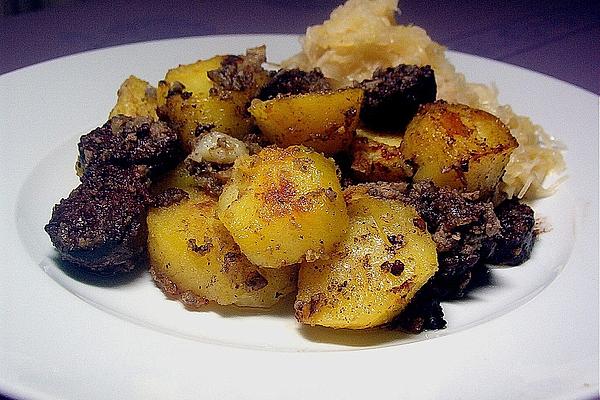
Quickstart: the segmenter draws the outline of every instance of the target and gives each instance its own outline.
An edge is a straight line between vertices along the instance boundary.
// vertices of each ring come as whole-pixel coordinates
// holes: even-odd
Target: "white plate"
[[[300,327],[293,319],[289,301],[270,313],[211,306],[204,312],[186,312],[179,303],[166,300],[145,273],[120,282],[79,280],[59,267],[43,227],[49,217],[52,205],[77,185],[73,167],[78,137],[104,122],[115,99],[116,88],[131,73],[156,83],[169,67],[222,53],[241,53],[248,47],[266,43],[270,60],[278,60],[296,52],[299,47],[295,36],[248,35],[181,39],[130,45],[90,52],[51,61],[0,76],[2,193],[0,213],[3,226],[0,243],[4,260],[0,267],[0,392],[33,399],[129,399],[202,398],[235,399],[388,398],[584,398],[598,392],[598,97],[574,86],[520,68],[464,54],[449,53],[454,64],[472,80],[498,84],[502,102],[511,103],[516,111],[528,115],[566,143],[570,179],[555,196],[533,203],[537,213],[551,229],[537,242],[532,259],[520,267],[493,270],[493,285],[474,292],[468,299],[444,305],[449,328],[414,336],[383,331],[349,332]]]

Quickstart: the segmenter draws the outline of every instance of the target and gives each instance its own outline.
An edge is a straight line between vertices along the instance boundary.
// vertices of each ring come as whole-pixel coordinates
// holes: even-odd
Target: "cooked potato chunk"
[[[211,301],[224,305],[233,304],[241,306],[268,307],[274,304],[281,297],[294,291],[296,286],[296,272],[294,267],[287,267],[279,269],[261,269],[251,264],[241,252],[225,228],[216,216],[217,201],[199,192],[189,191],[190,196],[176,204],[150,209],[148,217],[148,250],[153,278],[166,295],[180,300],[189,308],[195,309]]]
[[[296,317],[301,323],[338,328],[360,329],[377,326],[388,322],[402,311],[416,293],[437,271],[437,258],[436,247],[423,221],[412,207],[397,200],[383,199],[368,196],[359,186],[346,191],[350,224],[348,232],[329,260],[319,260],[312,263],[305,262],[300,265],[297,299],[295,303]]]
[[[158,99],[159,105],[164,105],[168,96],[169,89],[178,82],[180,84],[184,86],[186,91],[194,94],[199,97],[208,96],[210,90],[213,86],[213,82],[208,77],[208,72],[219,67],[226,56],[215,56],[206,60],[200,60],[191,64],[182,64],[175,68],[171,69],[167,72],[163,81],[159,82]],[[165,84],[160,85],[161,82]]]
[[[385,181],[392,182],[409,179],[411,171],[409,167],[406,163],[400,151],[400,145],[402,141],[402,135],[395,133],[382,133],[359,128],[356,132],[356,136],[351,146],[352,161],[351,168],[355,177],[362,181],[368,181],[372,182],[381,181]]]
[[[266,148],[256,155],[241,157],[235,162],[231,178],[220,197],[218,215],[246,256],[256,265],[275,268],[297,263],[304,259],[314,260],[326,255],[343,236],[348,223],[348,216],[334,162],[320,154],[300,145],[286,148]]]
[[[249,132],[252,126],[252,122],[246,114],[245,108],[230,99],[225,100],[218,97],[208,96],[203,97],[195,95],[188,96],[184,93],[171,93],[166,99],[165,105],[158,110],[162,118],[166,119],[178,133],[185,148],[189,151],[193,148],[195,139],[204,132],[214,130],[240,139]],[[165,84],[161,83],[159,87]]]
[[[509,129],[496,117],[484,111],[457,104],[450,104],[440,101],[423,106],[407,127],[401,146],[402,155],[414,165],[414,181],[431,180],[439,186],[444,186],[471,191],[479,191],[484,195],[494,191],[502,175],[511,153],[518,145],[517,141],[510,133]]]
[[[359,111],[363,96],[363,89],[347,89],[339,91],[324,93],[313,93],[284,96],[265,101],[254,99],[249,109],[263,135],[270,141],[282,147],[294,145],[305,145],[325,154],[331,155],[347,148],[351,142],[359,120]]]
[[[142,116],[149,117],[154,120],[158,120],[156,111],[157,105],[157,89],[147,82],[132,75],[123,82],[117,92],[117,103],[111,111],[109,117],[110,118],[119,114],[129,116]]]
[[[185,147],[190,151],[195,138],[202,133],[213,129],[225,134],[238,138],[245,136],[253,125],[251,118],[247,110],[250,100],[268,80],[268,73],[260,66],[264,60],[264,47],[249,49],[246,56],[216,56],[207,60],[201,60],[189,65],[182,65],[169,71],[158,87],[159,111],[160,117],[168,120],[178,132]]]

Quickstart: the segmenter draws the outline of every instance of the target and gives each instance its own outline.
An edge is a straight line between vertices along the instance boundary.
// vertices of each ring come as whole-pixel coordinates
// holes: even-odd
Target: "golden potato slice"
[[[109,119],[119,114],[129,116],[147,116],[154,120],[159,120],[156,112],[157,104],[157,89],[147,82],[132,75],[123,82],[117,92],[117,103],[111,111],[109,115]]]
[[[352,161],[351,168],[355,177],[362,181],[376,182],[381,181],[394,182],[409,179],[412,172],[406,163],[400,151],[400,145],[402,141],[402,136],[397,133],[383,133],[359,128],[356,132],[356,136],[353,141],[351,147]]]
[[[200,60],[191,64],[182,64],[175,68],[168,70],[163,81],[159,82],[158,97],[158,101],[159,105],[164,105],[168,96],[168,92],[172,85],[177,82],[184,86],[186,91],[194,94],[199,97],[204,97],[209,95],[210,89],[215,85],[208,77],[208,72],[219,68],[226,56],[215,56],[206,60]]]
[[[303,259],[314,260],[327,254],[343,236],[348,223],[348,217],[334,161],[301,145],[286,148],[266,148],[256,155],[238,158],[234,165],[231,178],[220,197],[218,215],[246,256],[256,265],[275,268],[297,263]]]
[[[347,148],[351,142],[359,120],[359,111],[363,96],[363,89],[346,89],[335,92],[299,94],[280,97],[265,101],[254,99],[249,109],[263,135],[270,141],[282,147],[294,145],[302,145],[310,147],[317,151],[331,155]]]
[[[296,317],[300,323],[337,328],[362,329],[387,323],[401,312],[420,288],[437,272],[437,259],[436,246],[426,228],[425,222],[421,219],[413,207],[396,200],[374,198],[367,195],[359,189],[351,188],[346,191],[350,221],[348,232],[329,260],[321,260],[311,263],[301,263],[298,280],[298,292],[295,304]]]
[[[171,127],[177,131],[185,148],[189,151],[193,149],[195,139],[204,132],[214,130],[240,139],[249,132],[253,124],[244,107],[231,98],[226,100],[218,97],[210,96],[203,97],[194,95],[188,96],[183,93],[173,93],[166,98],[166,104],[158,110],[162,118],[168,121]],[[162,82],[159,87],[164,86]]]
[[[281,297],[294,291],[296,287],[296,267],[287,267],[279,269],[261,269],[251,264],[241,252],[228,232],[216,216],[216,201],[208,196],[199,192],[189,191],[190,198],[168,207],[152,208],[147,216],[148,228],[148,247],[152,276],[159,287],[170,297],[181,301],[189,308],[196,309],[211,301],[224,305],[233,304],[240,306],[261,307],[269,307],[278,301]]]
[[[414,181],[430,180],[439,186],[445,186],[470,191],[479,191],[483,194],[488,194],[494,191],[503,173],[512,152],[518,145],[517,141],[510,133],[509,129],[496,117],[484,111],[459,104],[450,104],[442,101],[423,106],[407,127],[401,146],[402,155],[414,165]]]
[[[215,130],[240,139],[248,133],[253,125],[250,115],[247,110],[251,98],[255,96],[259,88],[268,81],[268,73],[260,66],[264,59],[264,46],[253,49],[249,49],[246,56],[216,56],[207,60],[200,60],[193,64],[183,65],[168,71],[165,77],[158,85],[159,116],[168,121],[179,134],[186,149],[191,150],[195,138],[204,131]]]

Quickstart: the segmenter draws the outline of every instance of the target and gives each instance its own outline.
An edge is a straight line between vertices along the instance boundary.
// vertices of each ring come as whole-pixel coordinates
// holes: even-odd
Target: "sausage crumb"
[[[381,269],[385,272],[388,272],[395,276],[400,276],[404,270],[405,266],[403,262],[399,260],[395,260],[392,262],[386,261],[381,265]]]
[[[331,201],[335,201],[337,198],[337,193],[330,187],[326,189],[325,190],[325,194],[327,198]]]
[[[173,205],[177,204],[185,200],[189,199],[189,194],[185,190],[178,188],[169,188],[154,196],[152,203],[153,206],[158,208],[169,207]]]
[[[387,238],[391,245],[395,248],[399,248],[403,247],[405,243],[404,240],[404,236],[401,234],[397,234],[395,235],[388,235]]]
[[[192,251],[198,253],[198,254],[203,255],[207,253],[211,250],[213,246],[209,238],[205,238],[205,243],[201,245],[197,245],[196,238],[192,238],[188,240],[188,248]]]
[[[327,303],[327,296],[323,293],[316,293],[311,297],[310,301],[297,300],[294,304],[295,316],[298,321],[302,322],[309,318],[318,311],[320,307],[321,307]]]
[[[248,275],[245,281],[246,288],[251,291],[256,291],[261,289],[268,285],[268,280],[257,271],[254,271]]]

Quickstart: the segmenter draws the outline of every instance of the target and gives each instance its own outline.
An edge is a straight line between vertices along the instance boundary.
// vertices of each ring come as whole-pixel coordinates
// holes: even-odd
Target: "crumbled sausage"
[[[194,237],[190,239],[188,239],[188,248],[192,251],[197,253],[200,255],[204,255],[210,251],[213,247],[212,242],[211,244],[210,238],[205,238],[205,242],[203,244],[199,245]]]
[[[404,270],[405,266],[403,262],[399,260],[395,260],[392,262],[386,261],[381,265],[381,269],[386,272],[388,272],[395,276],[400,276]]]
[[[155,195],[152,201],[152,206],[157,207],[168,207],[172,205],[180,203],[181,201],[189,199],[189,194],[185,190],[178,188],[168,188]]]
[[[78,145],[79,151],[79,163],[84,171],[89,165],[98,165],[111,164],[125,167],[133,165],[145,165],[153,172],[158,172],[175,164],[181,157],[177,134],[163,122],[156,122],[147,117],[129,117],[120,115],[112,118],[101,127],[97,128],[82,136]]]
[[[395,67],[376,70],[371,79],[363,80],[359,86],[365,90],[364,98],[360,114],[361,119],[366,125],[377,129],[390,130],[403,130],[415,114],[421,104],[432,102],[436,99],[437,88],[433,69],[428,66],[420,66],[401,64]]]
[[[495,210],[500,222],[501,227],[500,232],[495,239],[495,250],[490,256],[487,261],[494,264],[513,265],[518,265],[529,259],[535,239],[534,227],[535,223],[534,212],[530,207],[512,198],[501,203]]]
[[[294,95],[308,93],[330,91],[332,88],[328,79],[324,77],[322,73],[317,69],[307,72],[297,69],[281,69],[271,77],[270,81],[260,91],[258,98],[262,100],[269,100],[281,95]]]
[[[245,284],[246,288],[251,291],[256,291],[261,289],[267,286],[268,282],[266,278],[257,271],[253,271],[247,278],[246,276]]]

